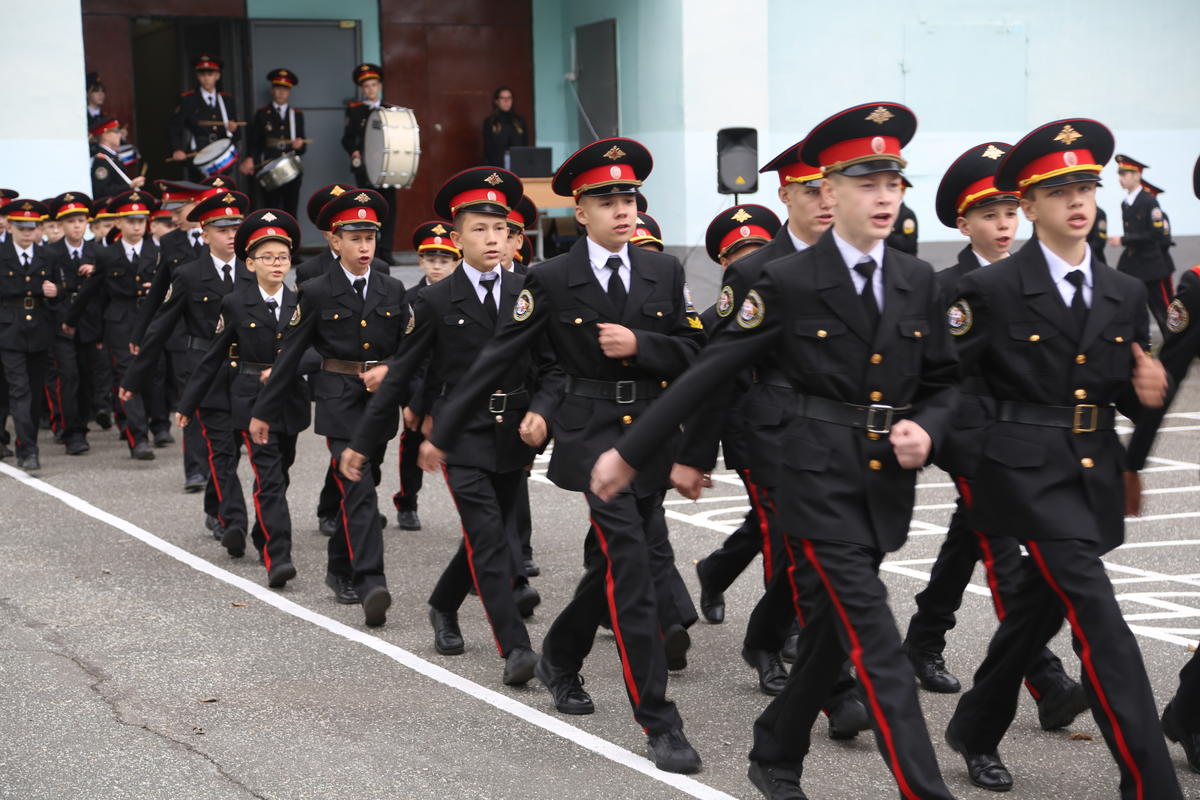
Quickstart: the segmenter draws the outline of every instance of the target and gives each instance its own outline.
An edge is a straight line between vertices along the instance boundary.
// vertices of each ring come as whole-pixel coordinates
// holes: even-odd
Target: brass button
[[[1090,458],[1086,457],[1079,460],[1082,467],[1089,469],[1094,467],[1094,461]]]
[[[360,321],[360,327],[364,327],[363,328],[367,327],[367,323],[365,319]]]
[[[30,282],[31,281],[31,277],[29,276],[25,276],[25,280],[26,282]]]
[[[664,389],[668,387],[669,383],[669,382],[664,380],[660,382],[660,387]]]
[[[256,323],[252,322],[251,322],[249,326],[249,327],[254,328],[258,327],[257,326]]]
[[[340,317],[341,316],[337,313],[335,313],[332,318],[337,321]]]
[[[819,329],[816,333],[817,338],[826,338],[828,335],[827,331],[823,329]]]
[[[1076,389],[1074,392],[1074,397],[1081,400],[1087,398],[1087,391],[1083,389]]]
[[[622,359],[621,364],[622,366],[626,367],[630,366],[630,363],[628,359]]]
[[[632,423],[633,419],[631,415],[626,415],[622,417],[622,423],[627,425]]]
[[[1118,336],[1114,338],[1117,343],[1123,343],[1125,340],[1123,336]]]
[[[276,339],[282,339],[283,335],[282,332],[280,332],[276,334]]]
[[[872,470],[877,471],[881,470],[883,465],[881,461],[876,459],[871,459],[868,463],[868,467]]]
[[[204,296],[202,300],[203,302],[207,302],[209,298],[206,296]]]
[[[868,432],[867,435],[869,440],[879,440],[881,437],[880,433]]]
[[[27,314],[26,316],[25,314],[25,320],[28,321],[32,321],[32,316]]]
[[[239,365],[237,361],[230,361],[230,366],[231,368],[235,368]]]
[[[575,317],[574,322],[577,326],[578,325],[582,323],[582,318],[576,318]]]
[[[1080,365],[1087,364],[1087,358],[1085,354],[1078,354],[1075,358],[1075,363]]]
[[[502,423],[504,419],[502,415],[496,415],[495,418],[495,422],[498,423]]]
[[[870,360],[869,358],[871,364],[880,364],[883,360],[882,354],[876,353],[871,355]]]
[[[460,318],[457,322],[458,325],[463,325],[464,323],[464,319]]]
[[[1037,334],[1033,334],[1028,337],[1029,342],[1030,341],[1035,342],[1040,341],[1041,336]]]
[[[882,400],[883,396],[882,392],[876,391],[872,391],[869,396],[872,402],[878,402]]]
[[[387,311],[386,313],[385,311],[385,316],[389,317],[392,316],[392,312],[391,311]],[[364,327],[365,325],[365,320],[364,322]]]
[[[660,318],[663,316],[663,312],[662,311],[658,311],[657,313],[656,311],[656,316]]]
[[[913,333],[914,338],[922,338],[923,334],[920,330],[914,330]]]
[[[364,342],[362,345],[362,349],[365,350],[369,350],[371,346],[369,342]]]

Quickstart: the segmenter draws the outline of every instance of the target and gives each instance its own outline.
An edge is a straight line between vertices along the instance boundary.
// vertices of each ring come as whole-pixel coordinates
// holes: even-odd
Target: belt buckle
[[[488,397],[488,414],[501,414],[505,412],[507,408],[508,393],[496,392]]]
[[[631,404],[637,401],[636,381],[630,380],[616,381],[615,401],[619,404]]]
[[[22,300],[22,308],[25,310],[33,310],[35,307],[35,298],[31,297],[23,297]]]
[[[366,361],[362,362],[362,367],[361,372],[365,372],[376,366],[382,362],[377,360],[375,361]]]
[[[1098,412],[1099,408],[1097,405],[1086,404],[1073,406],[1073,414],[1072,433],[1077,434],[1096,432],[1098,423]],[[1084,419],[1084,411],[1090,412],[1090,422],[1086,425],[1082,424]]]
[[[894,418],[895,407],[884,404],[871,404],[867,409],[865,428],[868,433],[882,435],[890,433]],[[884,421],[882,426],[878,425],[876,417],[880,412],[884,412]]]

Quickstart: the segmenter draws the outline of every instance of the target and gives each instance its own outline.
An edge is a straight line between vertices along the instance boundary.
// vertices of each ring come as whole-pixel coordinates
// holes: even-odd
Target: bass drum
[[[267,162],[256,172],[256,180],[264,191],[274,191],[299,178],[302,172],[302,163],[299,155],[293,152],[289,152]]]
[[[197,152],[193,159],[193,165],[207,177],[221,173],[233,166],[237,159],[238,151],[235,144],[229,138],[222,138],[213,141]]]
[[[419,164],[420,151],[419,128],[413,111],[407,107],[376,108],[368,115],[364,137],[363,164],[369,182],[374,186],[385,188],[409,188],[414,182]]]

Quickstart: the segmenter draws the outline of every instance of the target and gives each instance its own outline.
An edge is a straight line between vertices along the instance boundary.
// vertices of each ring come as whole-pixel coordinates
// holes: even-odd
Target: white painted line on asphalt
[[[658,770],[651,761],[628,750],[496,691],[487,688],[375,636],[308,609],[262,586],[232,573],[72,494],[1,462],[0,472],[134,538],[197,571],[244,591],[262,602],[348,640],[367,647],[426,677],[484,702],[526,722],[556,735],[607,759],[701,800],[736,800],[729,795],[692,778]]]

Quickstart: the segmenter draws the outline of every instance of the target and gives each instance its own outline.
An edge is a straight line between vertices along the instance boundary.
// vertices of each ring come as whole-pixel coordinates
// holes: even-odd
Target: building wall
[[[333,2],[326,0],[245,0],[245,16],[252,19],[320,20],[357,20],[361,28],[362,60],[373,63],[379,63],[381,59],[381,43],[379,21],[379,10],[380,0],[340,0]]]

